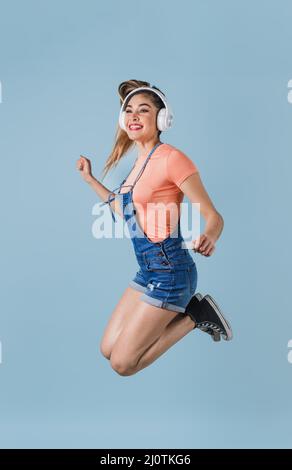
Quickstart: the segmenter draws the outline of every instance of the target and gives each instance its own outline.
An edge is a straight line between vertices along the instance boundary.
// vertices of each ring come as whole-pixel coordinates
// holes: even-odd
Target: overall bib
[[[138,180],[141,176],[151,156],[155,150],[163,142],[158,142],[150,152],[145,161],[133,184],[131,185],[123,185],[129,175],[123,180],[119,187],[109,194],[108,199],[100,205],[109,204],[113,220],[116,221],[110,202],[117,197],[120,198],[120,205],[123,217],[127,225],[133,245],[136,258],[140,268],[129,285],[135,289],[142,292],[140,299],[152,305],[177,312],[185,313],[186,307],[194,294],[197,286],[197,271],[196,264],[187,249],[181,247],[184,240],[181,233],[180,220],[180,215],[176,228],[167,238],[160,242],[154,242],[150,240],[142,229],[136,217],[136,210],[133,201],[133,190]],[[131,190],[124,193],[119,192],[123,186],[131,186]],[[114,192],[118,189],[118,193]]]

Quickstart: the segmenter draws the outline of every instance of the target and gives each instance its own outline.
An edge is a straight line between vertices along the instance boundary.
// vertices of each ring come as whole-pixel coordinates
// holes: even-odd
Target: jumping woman
[[[189,251],[183,245],[184,241],[180,227],[180,206],[185,194],[192,203],[199,203],[200,211],[206,222],[205,231],[192,244],[191,249],[205,257],[211,256],[215,249],[215,244],[222,232],[224,221],[212,203],[201,181],[198,168],[187,155],[175,147],[160,140],[160,133],[171,127],[173,114],[165,96],[159,89],[147,82],[136,80],[129,80],[119,84],[120,107],[119,122],[114,147],[104,166],[104,175],[119,162],[125,153],[134,146],[139,150],[133,168],[116,190],[110,191],[92,175],[90,160],[82,155],[77,161],[77,168],[85,181],[89,184],[102,200],[102,204],[108,204],[114,221],[116,213],[120,215],[128,227],[139,269],[125,290],[110,318],[100,345],[100,351],[110,362],[113,369],[119,374],[125,376],[132,375],[151,364],[168,349],[195,328],[208,334],[215,341],[232,339],[232,328],[215,301],[209,294],[203,296],[199,293],[195,293],[197,285],[197,267]],[[157,208],[163,206],[165,217],[157,217]]]

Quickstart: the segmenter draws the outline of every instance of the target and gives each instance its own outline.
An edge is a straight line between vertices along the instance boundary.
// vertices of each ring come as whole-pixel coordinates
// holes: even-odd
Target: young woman
[[[223,219],[212,203],[201,181],[197,166],[179,149],[160,140],[160,133],[171,126],[173,116],[165,95],[157,88],[144,81],[129,80],[119,84],[120,108],[119,123],[114,148],[104,167],[104,175],[117,164],[124,154],[134,145],[139,149],[134,167],[120,185],[117,193],[108,189],[92,175],[90,160],[82,155],[77,162],[77,167],[83,178],[109,207],[116,222],[114,213],[120,214],[128,226],[136,258],[140,268],[124,292],[111,316],[103,336],[100,347],[102,353],[110,362],[113,369],[122,376],[131,375],[148,366],[174,344],[195,328],[210,334],[215,341],[232,339],[231,327],[211,295],[194,294],[197,286],[197,273],[196,264],[188,250],[184,248],[180,227],[180,205],[185,194],[192,202],[200,203],[200,210],[206,222],[205,231],[193,243],[193,250],[208,258],[215,251],[215,244],[223,229]],[[157,217],[157,207],[163,207],[163,217]]]

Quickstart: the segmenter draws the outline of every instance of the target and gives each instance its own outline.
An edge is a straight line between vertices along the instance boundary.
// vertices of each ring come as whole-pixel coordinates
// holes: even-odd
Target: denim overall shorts
[[[181,233],[180,220],[180,216],[175,230],[167,238],[160,242],[154,242],[150,240],[142,229],[136,217],[136,210],[133,201],[133,190],[137,181],[142,174],[151,156],[155,150],[162,142],[157,143],[147,157],[144,164],[132,185],[123,185],[129,175],[123,180],[119,187],[109,194],[108,200],[102,203],[102,205],[108,203],[115,223],[116,221],[110,202],[116,197],[120,198],[120,206],[122,210],[123,217],[127,225],[137,261],[140,268],[128,285],[142,293],[140,299],[151,305],[178,312],[185,313],[186,307],[194,294],[197,286],[197,271],[196,264],[193,259],[188,250],[182,247],[184,240]],[[123,186],[131,186],[131,190],[124,193],[119,193]],[[114,192],[118,189],[118,193]]]

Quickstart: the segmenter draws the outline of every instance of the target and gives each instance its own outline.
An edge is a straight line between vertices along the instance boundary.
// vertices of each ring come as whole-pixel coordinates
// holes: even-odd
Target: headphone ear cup
[[[126,112],[124,111],[120,114],[119,119],[119,123],[120,127],[124,130],[126,130],[125,121],[125,116]]]
[[[161,108],[163,109],[160,109],[157,115],[157,127],[160,131],[164,131],[167,129],[166,122],[166,108]]]
[[[168,110],[165,108],[161,108],[158,113],[157,116],[157,127],[160,131],[164,131],[168,129],[172,126],[173,115],[170,109]]]

